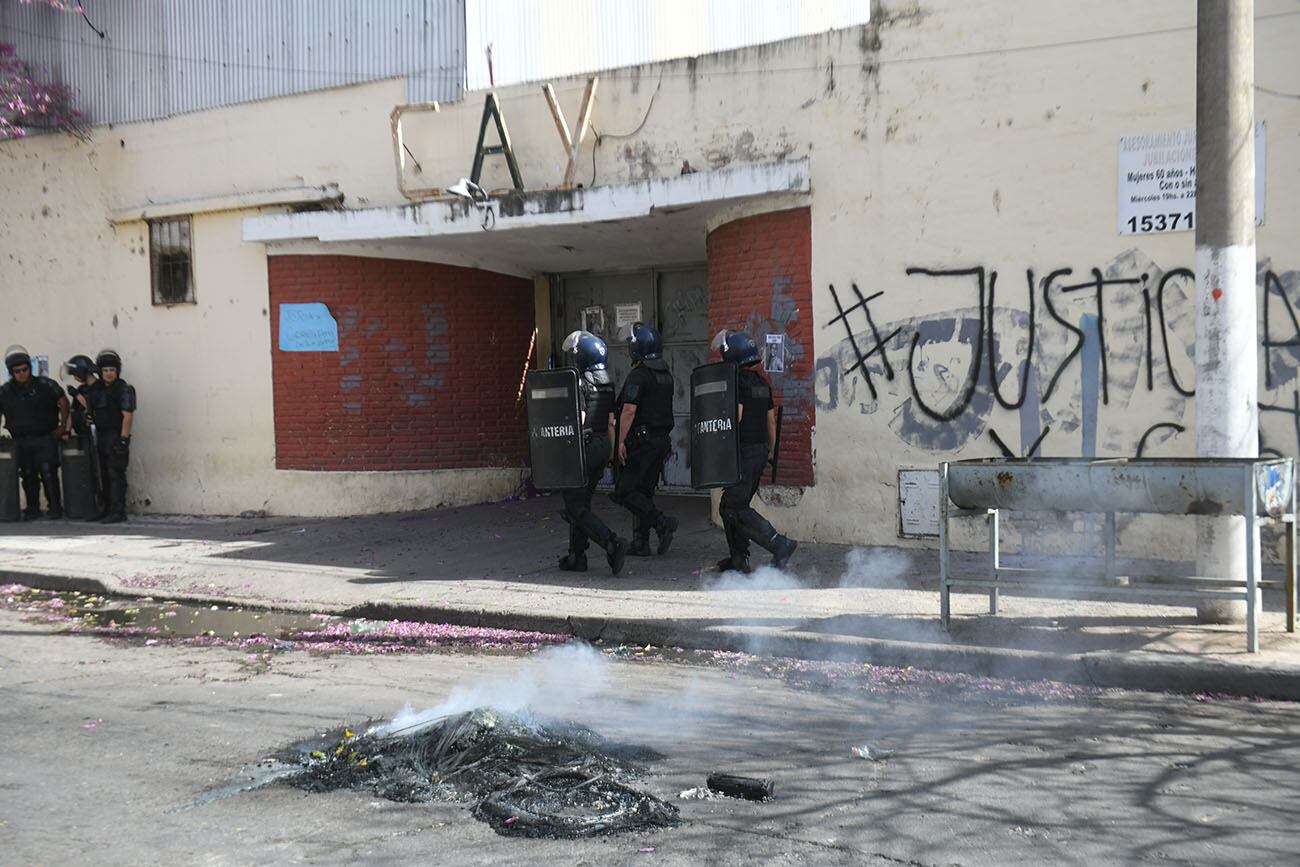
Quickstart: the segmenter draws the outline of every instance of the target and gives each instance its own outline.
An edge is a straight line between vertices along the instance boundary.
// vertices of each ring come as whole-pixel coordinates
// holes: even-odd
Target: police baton
[[[777,408],[777,419],[775,440],[773,446],[773,450],[772,457],[770,462],[772,467],[770,480],[770,484],[776,485],[776,479],[779,456],[784,407],[782,406]]]

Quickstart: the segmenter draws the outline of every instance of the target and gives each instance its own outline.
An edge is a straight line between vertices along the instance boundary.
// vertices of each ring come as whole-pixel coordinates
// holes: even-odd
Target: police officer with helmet
[[[79,354],[72,357],[61,366],[63,379],[73,379],[78,384],[67,387],[67,392],[71,408],[71,431],[78,435],[88,435],[90,431],[90,419],[86,396],[90,388],[98,379],[94,362],[87,355]]]
[[[69,404],[62,387],[51,378],[34,375],[31,356],[23,346],[14,345],[6,349],[4,361],[11,379],[0,387],[0,415],[14,440],[26,503],[24,517],[29,520],[41,518],[40,492],[43,485],[48,506],[46,517],[57,519],[63,516],[61,492],[58,475],[59,459],[58,440],[68,434]]]
[[[559,562],[559,569],[567,571],[586,571],[588,540],[594,540],[606,553],[611,572],[617,576],[624,564],[626,546],[591,509],[595,489],[610,461],[614,416],[615,391],[607,366],[607,347],[603,340],[589,332],[578,330],[568,335],[561,346],[566,358],[579,373],[578,398],[584,442],[584,458],[587,483],[585,488],[562,490],[566,519],[570,525],[569,551]]]
[[[740,480],[725,488],[721,498],[720,510],[730,554],[717,565],[720,571],[735,570],[749,573],[749,545],[751,541],[771,552],[773,568],[784,568],[797,547],[797,542],[776,532],[770,523],[753,508],[752,500],[758,489],[764,467],[772,458],[776,440],[777,415],[770,384],[755,368],[759,361],[758,347],[752,337],[744,332],[723,330],[715,338],[712,345],[724,360],[738,365],[738,421],[740,448]]]
[[[97,454],[99,461],[104,502],[102,513],[96,518],[102,523],[118,523],[126,520],[126,471],[129,464],[131,434],[136,406],[135,389],[121,378],[122,361],[120,355],[113,349],[103,349],[94,361],[99,371],[99,380],[87,388],[85,397],[95,425]]]
[[[672,402],[674,388],[672,374],[662,356],[662,340],[653,327],[639,321],[632,324],[626,332],[627,347],[634,366],[624,383],[618,402],[620,407],[616,455],[619,466],[612,500],[632,512],[634,525],[633,540],[626,553],[635,556],[650,556],[649,535],[653,529],[658,537],[657,554],[667,553],[678,525],[677,519],[660,511],[654,503],[654,493],[671,447],[671,433],[674,423]]]

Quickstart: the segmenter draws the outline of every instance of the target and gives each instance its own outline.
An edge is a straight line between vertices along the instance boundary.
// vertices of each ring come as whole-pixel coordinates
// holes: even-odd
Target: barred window
[[[195,304],[191,248],[191,217],[182,217],[147,221],[149,226],[152,299],[154,305]]]

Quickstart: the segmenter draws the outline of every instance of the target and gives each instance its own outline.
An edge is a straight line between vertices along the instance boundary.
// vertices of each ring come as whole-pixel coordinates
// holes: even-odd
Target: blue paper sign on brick
[[[337,352],[339,348],[337,323],[324,303],[280,304],[278,349],[288,352]]]

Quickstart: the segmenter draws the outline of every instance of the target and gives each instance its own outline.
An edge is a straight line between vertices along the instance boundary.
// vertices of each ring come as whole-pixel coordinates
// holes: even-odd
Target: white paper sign
[[[1194,230],[1196,210],[1195,171],[1196,157],[1195,128],[1170,132],[1122,137],[1119,146],[1118,199],[1118,226],[1120,235],[1165,233]],[[1256,125],[1255,143],[1256,183],[1256,222],[1262,224],[1264,216],[1266,137],[1265,124]]]
[[[605,311],[603,306],[590,306],[582,309],[582,329],[590,333],[599,336],[605,335]]]
[[[785,348],[784,341],[785,335],[780,333],[768,333],[765,340],[765,348],[764,369],[770,373],[784,372],[785,364]]]
[[[630,325],[638,321],[642,321],[642,306],[640,302],[628,304],[615,304],[616,320],[615,328],[622,328]]]

